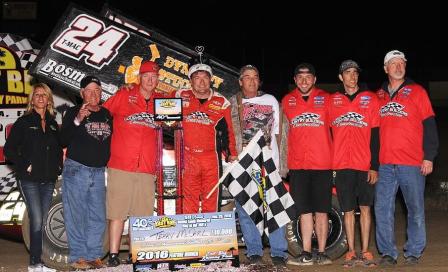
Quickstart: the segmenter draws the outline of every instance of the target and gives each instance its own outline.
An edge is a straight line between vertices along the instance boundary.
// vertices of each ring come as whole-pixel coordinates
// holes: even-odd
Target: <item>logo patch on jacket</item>
[[[197,112],[193,112],[186,116],[185,121],[188,122],[196,123],[200,124],[209,125],[215,123],[209,118],[208,114],[204,113],[205,112],[195,111]]]
[[[363,121],[362,121],[365,117],[358,113],[354,112],[348,112],[338,117],[334,120],[332,124],[337,127],[347,126],[362,127],[366,127],[367,123]]]
[[[111,130],[110,125],[104,122],[90,122],[85,124],[85,127],[88,134],[96,139],[100,141],[103,141],[107,139],[111,134]]]
[[[154,120],[154,115],[149,113],[143,112],[140,113],[136,113],[128,116],[125,120],[126,121],[133,124],[146,126],[152,128],[158,127],[157,126]]]
[[[324,121],[320,120],[320,115],[316,113],[305,112],[295,117],[291,120],[291,125],[294,127],[302,127],[311,126],[315,127],[322,126],[324,125]]]
[[[128,102],[132,104],[136,104],[137,102],[137,98],[138,100],[137,96],[129,95],[128,98]]]
[[[391,116],[401,117],[409,115],[408,114],[408,113],[402,110],[406,107],[396,102],[390,102],[380,108],[380,117]]]
[[[314,99],[314,103],[315,107],[322,107],[325,103],[325,97],[323,96],[315,96]]]

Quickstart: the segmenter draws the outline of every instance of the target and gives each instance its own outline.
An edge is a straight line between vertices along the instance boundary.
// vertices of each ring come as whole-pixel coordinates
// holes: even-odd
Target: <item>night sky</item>
[[[337,75],[339,64],[346,59],[352,59],[358,62],[363,70],[360,80],[368,83],[371,88],[376,88],[386,79],[382,65],[384,54],[393,49],[403,50],[408,59],[408,75],[424,85],[431,80],[448,80],[448,71],[446,63],[448,60],[445,15],[439,13],[443,11],[441,7],[420,3],[415,8],[396,3],[379,6],[365,2],[342,6],[330,6],[323,2],[316,1],[312,4],[303,2],[281,1],[260,3],[255,1],[181,1],[147,1],[144,8],[133,0],[121,1],[113,0],[107,1],[79,0],[73,2],[89,10],[99,13],[105,2],[140,22],[160,30],[167,35],[193,47],[200,44],[205,46],[206,52],[228,64],[237,68],[245,64],[255,64],[260,70],[265,90],[272,93],[284,93],[292,82],[292,71],[299,62],[310,62],[316,66],[318,79],[318,83],[338,83]],[[25,35],[43,44],[70,2],[62,0],[39,1],[38,22],[27,22],[32,30]],[[4,21],[0,29],[4,32],[15,32],[5,28],[16,25]],[[19,34],[24,28],[20,27],[15,34]]]

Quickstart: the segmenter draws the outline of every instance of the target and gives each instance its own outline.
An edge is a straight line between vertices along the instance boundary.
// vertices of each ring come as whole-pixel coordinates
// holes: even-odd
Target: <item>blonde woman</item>
[[[8,160],[13,163],[13,167],[16,173],[19,188],[26,204],[30,221],[30,259],[28,271],[41,271],[45,268],[41,260],[42,248],[42,235],[43,223],[48,213],[56,180],[62,169],[62,149],[59,142],[58,135],[58,125],[55,120],[54,105],[52,93],[50,89],[46,84],[40,83],[34,85],[28,99],[27,112],[14,123],[4,147],[4,152]]]

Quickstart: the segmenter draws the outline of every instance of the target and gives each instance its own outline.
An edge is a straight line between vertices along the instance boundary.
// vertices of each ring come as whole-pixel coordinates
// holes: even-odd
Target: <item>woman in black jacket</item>
[[[28,99],[28,104],[25,114],[15,122],[6,141],[4,148],[4,153],[8,160],[13,163],[13,167],[16,173],[19,188],[26,204],[30,221],[30,262],[29,271],[42,270],[43,264],[41,259],[42,247],[42,234],[43,224],[48,213],[51,202],[56,180],[62,169],[62,163],[63,153],[59,142],[58,133],[58,125],[55,120],[54,105],[52,93],[50,89],[46,84],[39,83],[34,85]]]

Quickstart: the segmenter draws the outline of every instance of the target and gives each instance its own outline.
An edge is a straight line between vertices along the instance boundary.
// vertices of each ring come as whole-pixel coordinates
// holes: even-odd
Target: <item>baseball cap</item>
[[[192,74],[198,71],[204,71],[209,73],[210,77],[213,77],[212,68],[208,65],[204,63],[198,63],[191,66],[190,67],[188,73],[188,77],[191,79]]]
[[[84,77],[81,81],[80,83],[80,87],[83,88],[84,88],[88,85],[93,82],[100,86],[101,86],[101,82],[100,81],[97,77],[89,75],[89,76]]]
[[[341,74],[346,70],[351,68],[355,68],[359,73],[361,70],[358,64],[354,61],[349,59],[350,60],[344,60],[341,64],[339,68],[339,74]]]
[[[240,80],[245,71],[251,70],[255,71],[259,76],[259,70],[254,66],[249,64],[247,65],[246,65],[240,68],[239,75]]]
[[[313,65],[308,63],[302,63],[298,65],[297,65],[295,69],[294,70],[294,76],[296,76],[298,74],[305,73],[309,73],[313,75],[314,76],[316,76],[316,71]]]
[[[142,63],[139,70],[139,74],[148,73],[146,72],[158,73],[159,69],[160,69],[157,63],[156,63],[152,61],[147,61]]]
[[[384,65],[386,65],[391,59],[396,58],[400,58],[404,60],[406,63],[407,59],[405,57],[404,53],[400,51],[396,50],[393,50],[389,52],[385,55],[384,61]]]

